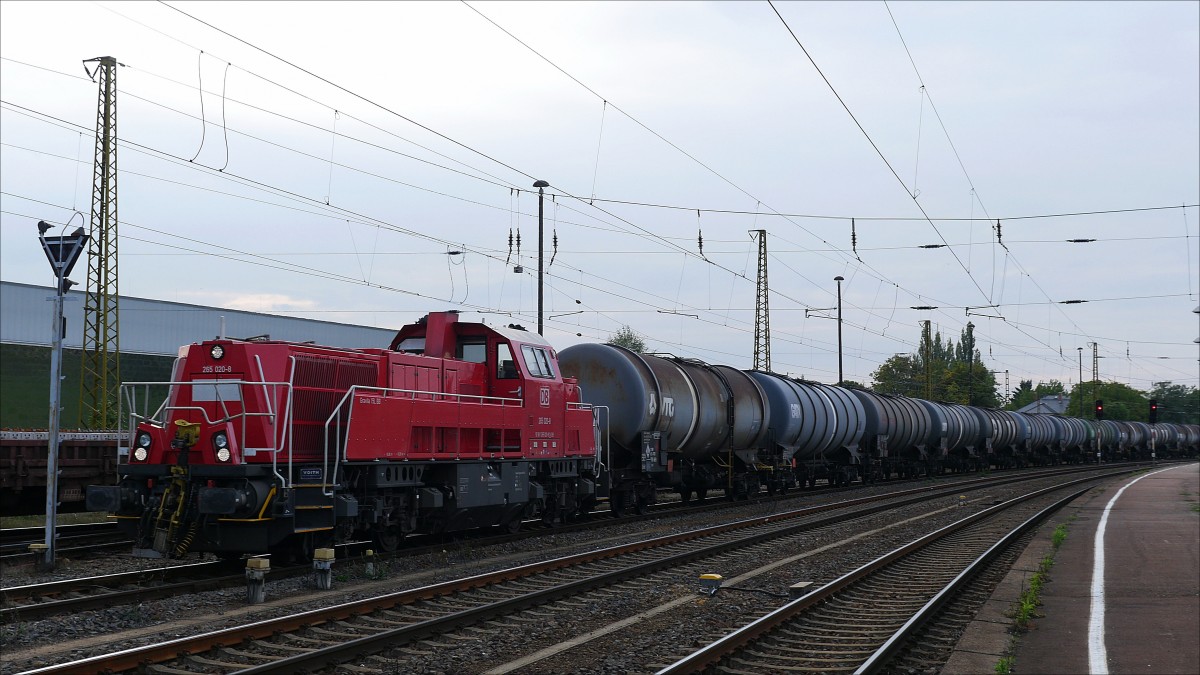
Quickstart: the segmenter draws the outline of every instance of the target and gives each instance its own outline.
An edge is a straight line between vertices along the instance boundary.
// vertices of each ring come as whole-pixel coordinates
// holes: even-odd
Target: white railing
[[[279,441],[283,434],[291,435],[287,420],[290,416],[291,382],[256,382],[237,379],[212,379],[205,380],[142,382],[125,382],[121,386],[118,432],[120,438],[132,444],[137,426],[143,422],[166,429],[172,413],[197,412],[206,426],[232,422],[238,425],[236,437],[244,458],[247,450],[271,452],[273,472],[285,487],[290,486],[290,480],[285,480],[278,470],[278,455],[281,449]],[[248,419],[266,417],[268,429],[266,434],[271,440],[271,448],[247,448],[246,444]],[[178,400],[181,387],[201,387],[212,388],[214,398],[200,403],[215,403],[216,413],[210,415],[210,406],[201,405],[194,401],[188,405],[172,403]],[[268,407],[268,412],[257,412],[246,409],[245,390],[250,387],[261,388]],[[282,390],[289,403],[282,425],[271,403]],[[151,395],[151,387],[167,387],[166,395],[154,411],[150,413],[150,406],[157,397]],[[237,387],[237,398],[222,395],[222,390],[228,387]],[[230,410],[229,403],[237,402],[242,409],[236,413]]]

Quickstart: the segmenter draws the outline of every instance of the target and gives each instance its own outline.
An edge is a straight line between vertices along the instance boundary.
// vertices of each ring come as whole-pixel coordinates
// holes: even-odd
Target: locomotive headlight
[[[219,462],[230,462],[231,456],[227,435],[224,431],[214,434],[213,439],[213,445],[216,451],[216,457]]]
[[[136,434],[132,457],[134,461],[143,462],[148,458],[148,451],[152,444],[152,438],[150,434],[143,431]]]
[[[219,360],[223,358],[225,352],[224,348],[220,345],[213,345],[210,350],[210,354],[211,358],[215,360]]]

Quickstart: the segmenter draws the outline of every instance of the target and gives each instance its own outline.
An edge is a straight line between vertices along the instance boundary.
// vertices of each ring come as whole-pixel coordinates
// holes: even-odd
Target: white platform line
[[[1142,479],[1169,469],[1165,468],[1138,477],[1121,488],[1108,502],[1097,527],[1094,542],[1094,561],[1091,588],[1091,597],[1088,642],[1089,674],[1094,675],[1108,675],[1107,654],[1105,639],[1105,605],[1104,582],[1105,561],[1104,548],[1105,531],[1109,514],[1118,499],[1126,489]]]

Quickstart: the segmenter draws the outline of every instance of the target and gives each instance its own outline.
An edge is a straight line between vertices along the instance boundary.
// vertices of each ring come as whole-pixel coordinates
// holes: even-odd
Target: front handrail
[[[272,453],[272,473],[285,488],[291,488],[290,481],[285,479],[278,471],[277,460],[279,452],[283,450],[282,436],[290,433],[291,426],[290,422],[292,408],[290,404],[290,394],[293,382],[289,379],[288,386],[289,403],[286,407],[282,426],[277,426],[273,403],[274,390],[268,390],[265,373],[260,356],[255,354],[254,359],[258,369],[264,401],[267,407],[267,413],[272,432],[272,438],[279,450]],[[274,435],[278,429],[282,431],[279,438]],[[292,462],[289,454],[289,468]],[[291,473],[289,469],[289,478]]]
[[[272,467],[276,469],[280,445],[278,441],[279,417],[269,406],[268,412],[258,412],[245,409],[246,389],[252,387],[262,387],[268,401],[282,387],[287,394],[290,403],[291,382],[256,382],[239,379],[225,379],[215,378],[211,380],[160,381],[125,382],[120,385],[120,406],[129,405],[128,416],[119,411],[117,432],[130,442],[138,424],[145,423],[165,428],[172,412],[185,412],[198,413],[206,426],[232,422],[239,425],[238,437],[242,452],[246,450],[245,443],[248,418],[264,417],[268,419],[268,434],[272,447],[254,449],[272,453]],[[214,403],[219,407],[220,415],[212,416],[206,407],[193,403],[186,405],[174,404],[178,391],[174,388],[193,385],[214,387]],[[219,386],[238,386],[238,399],[243,409],[236,413],[231,412],[227,401],[220,396]],[[150,387],[167,387],[167,392],[162,402],[153,413],[149,413]],[[140,413],[138,395],[139,391],[144,392]],[[275,469],[275,474],[286,487],[287,483]],[[290,418],[290,405],[284,417]]]

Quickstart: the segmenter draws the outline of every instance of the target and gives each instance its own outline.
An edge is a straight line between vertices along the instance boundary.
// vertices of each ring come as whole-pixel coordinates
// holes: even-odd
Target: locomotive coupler
[[[190,448],[195,445],[199,437],[200,424],[196,423],[191,423],[184,420],[175,420],[176,431],[175,435],[170,444],[173,449],[179,450],[177,465],[183,467],[188,465]]]

